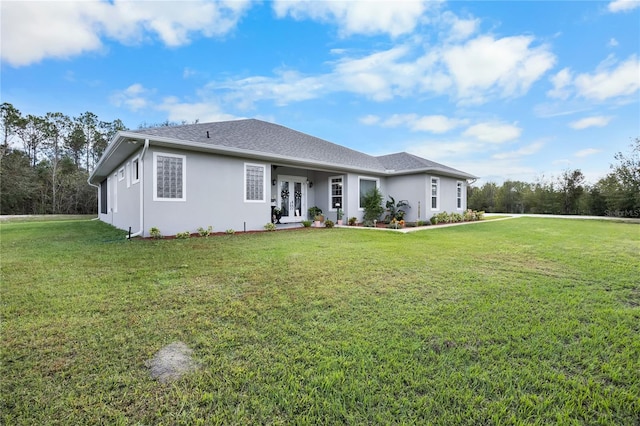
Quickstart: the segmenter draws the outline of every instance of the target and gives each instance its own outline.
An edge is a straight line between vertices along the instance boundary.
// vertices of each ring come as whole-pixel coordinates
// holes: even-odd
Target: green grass
[[[0,418],[4,424],[436,424],[637,424],[640,418],[640,233],[639,225],[593,221],[525,218],[402,234],[349,229],[317,229],[172,240],[124,241],[123,233],[96,221],[1,223],[2,244]],[[180,339],[192,348],[203,368],[167,385],[152,380],[143,363],[164,345]]]

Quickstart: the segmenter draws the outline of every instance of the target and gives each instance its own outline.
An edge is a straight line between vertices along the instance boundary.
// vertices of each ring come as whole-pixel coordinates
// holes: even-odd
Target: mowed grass
[[[401,234],[370,230],[322,229],[231,235],[186,240],[124,241],[124,233],[96,221],[0,224],[2,251],[0,414],[3,424],[469,424],[639,424],[640,413],[640,226],[600,221],[523,218]],[[161,347],[180,340],[192,348],[201,368],[168,385],[151,379],[145,364]]]

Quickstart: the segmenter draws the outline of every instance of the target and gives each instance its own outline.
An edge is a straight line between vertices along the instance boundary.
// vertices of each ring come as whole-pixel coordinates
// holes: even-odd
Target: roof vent
[[[207,138],[210,138],[209,131],[206,132]]]

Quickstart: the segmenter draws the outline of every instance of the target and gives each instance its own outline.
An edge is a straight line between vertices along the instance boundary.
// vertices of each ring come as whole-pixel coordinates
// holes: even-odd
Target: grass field
[[[403,234],[344,229],[312,229],[179,240],[123,240],[124,233],[96,221],[0,223],[2,264],[1,311],[0,423],[9,424],[443,424],[639,424],[640,410],[640,225],[597,221],[522,218]],[[177,340],[190,346],[202,368],[166,385],[151,379],[145,364],[160,348]]]

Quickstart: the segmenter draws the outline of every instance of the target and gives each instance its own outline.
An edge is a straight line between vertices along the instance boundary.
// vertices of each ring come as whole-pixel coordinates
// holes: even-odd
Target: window
[[[106,179],[100,183],[100,213],[103,214],[107,214],[108,209],[107,211],[108,187],[108,180]]]
[[[330,210],[336,210],[338,206],[342,209],[344,209],[343,198],[343,179],[340,175],[340,177],[334,177],[330,178]]]
[[[120,168],[118,172],[118,181],[120,181],[124,180],[125,175],[125,171],[124,167],[122,168]]]
[[[118,186],[118,180],[119,172],[113,175],[112,185],[113,189],[113,193],[110,205],[112,206],[112,211],[117,214],[118,208],[118,196],[117,192]]]
[[[460,210],[462,209],[462,196],[463,186],[462,182],[457,182],[456,202],[457,209]]]
[[[371,190],[378,188],[378,180],[369,178],[359,178],[359,208],[363,210],[364,198]]]
[[[132,164],[132,184],[137,184],[140,180],[140,169],[139,158],[137,157],[133,159]]]
[[[258,164],[245,163],[245,202],[265,202],[265,180],[266,166]]]
[[[129,162],[127,162],[125,171],[127,180],[126,184],[128,189],[131,185],[131,163]]]
[[[432,177],[431,180],[431,210],[438,210],[439,208],[439,178]]]
[[[155,152],[153,156],[154,160],[154,201],[186,201],[186,157],[182,155],[160,153]]]

